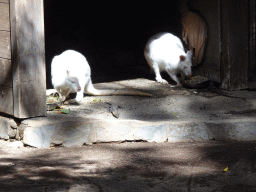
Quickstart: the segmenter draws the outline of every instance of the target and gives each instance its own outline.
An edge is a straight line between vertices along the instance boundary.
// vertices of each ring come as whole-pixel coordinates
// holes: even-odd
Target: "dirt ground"
[[[39,149],[28,147],[23,147],[20,142],[10,142],[0,140],[0,191],[30,192],[39,191],[68,191],[113,192],[154,191],[173,192],[186,191],[190,192],[197,191],[213,191],[217,192],[232,191],[256,191],[256,142],[224,142],[216,141],[180,143],[155,143],[139,142],[105,143],[73,148],[54,147],[50,149]],[[64,115],[71,115],[75,117],[81,117],[103,119],[116,119],[109,110],[112,104],[117,104],[119,115],[118,119],[132,119],[150,121],[170,120],[175,121],[186,120],[219,119],[255,116],[256,112],[255,92],[244,90],[230,93],[231,97],[224,96],[204,89],[170,88],[170,85],[160,85],[151,80],[142,79],[95,84],[95,88],[110,89],[136,89],[153,94],[153,97],[125,96],[86,96],[83,102],[78,105],[66,105],[71,110],[70,114],[59,114],[50,111],[47,115]]]
[[[249,191],[256,191],[256,142],[221,142],[217,141],[185,143],[163,143],[159,144],[155,143],[137,142],[111,143],[98,144],[74,148],[63,148],[39,149],[27,147],[18,147],[7,141],[0,141],[0,191],[12,192],[57,191],[79,191],[102,192],[159,191],[173,192],[186,191],[190,192],[195,191],[216,191],[221,192],[230,191],[234,192]]]
[[[152,97],[130,96],[85,96],[83,101],[79,105],[77,104],[66,105],[65,108],[70,109],[70,115],[77,117],[83,117],[101,119],[116,119],[109,110],[113,104],[119,107],[117,109],[119,114],[118,119],[124,119],[148,121],[165,121],[208,120],[233,118],[256,115],[256,91],[244,90],[227,92],[226,90],[221,93],[229,96],[219,94],[213,91],[206,89],[170,88],[170,85],[163,85],[151,80],[140,78],[138,79],[125,80],[94,84],[97,89],[115,89],[136,90],[152,94]],[[48,115],[56,115],[56,112],[48,112]]]

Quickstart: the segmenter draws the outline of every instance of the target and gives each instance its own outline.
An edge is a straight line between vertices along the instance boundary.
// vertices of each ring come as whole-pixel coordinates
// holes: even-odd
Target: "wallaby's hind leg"
[[[79,77],[79,82],[81,89],[81,91],[79,92],[77,92],[76,100],[78,101],[82,101],[84,96],[85,88],[87,85],[90,78],[90,76],[88,75],[84,75],[86,76]]]
[[[83,81],[81,81],[79,82],[81,87],[81,91],[76,93],[78,94],[77,95],[76,100],[79,101],[83,100],[83,94],[86,93],[90,94],[93,93],[98,92],[98,90],[97,90],[93,87],[90,75],[85,75],[85,77],[83,77]]]
[[[84,96],[84,91],[85,83],[80,81],[79,82],[79,83],[81,87],[81,91],[77,92],[77,94],[75,99],[77,100],[75,101],[82,101]]]
[[[179,87],[181,86],[181,84],[176,74],[171,71],[167,71],[170,76],[177,84],[176,86]],[[171,87],[173,87],[172,85]]]

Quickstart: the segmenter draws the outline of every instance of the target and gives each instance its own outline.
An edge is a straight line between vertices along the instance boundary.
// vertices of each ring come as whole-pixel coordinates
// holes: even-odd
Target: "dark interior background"
[[[100,82],[135,78],[139,77],[150,78],[154,79],[154,74],[150,75],[148,66],[143,53],[145,45],[150,37],[156,33],[166,31],[174,34],[181,38],[181,16],[179,10],[179,1],[170,1],[165,4],[147,3],[136,3],[126,2],[114,3],[107,1],[98,1],[81,3],[77,3],[58,1],[44,0],[45,18],[45,48],[46,58],[47,80],[47,88],[52,88],[50,73],[51,75],[50,67],[52,58],[57,55],[68,49],[72,49],[81,52],[87,59],[92,70],[92,77],[93,83]]]

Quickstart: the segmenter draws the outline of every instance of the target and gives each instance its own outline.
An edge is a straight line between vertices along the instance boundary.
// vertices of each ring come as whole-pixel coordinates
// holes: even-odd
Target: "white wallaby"
[[[159,33],[150,38],[145,48],[144,54],[147,61],[149,65],[154,71],[156,76],[155,78],[157,82],[164,84],[168,84],[168,82],[161,77],[160,72],[165,70],[170,76],[177,84],[177,86],[181,86],[181,84],[177,77],[177,74],[181,74],[182,79],[182,83],[184,83],[185,77],[192,75],[191,69],[192,63],[191,64],[192,51],[185,52],[184,48],[180,39],[172,34],[170,33]]]
[[[149,96],[153,96],[150,94],[137,91],[119,90],[101,90],[95,89],[92,83],[91,78],[91,70],[89,65],[85,57],[80,53],[76,51],[72,50],[66,50],[61,54],[54,57],[51,64],[51,69],[52,83],[57,92],[60,94],[62,101],[66,100],[67,96],[71,93],[77,92],[76,100],[80,102],[83,98],[83,94],[84,92],[91,95],[128,95]],[[50,91],[51,92],[47,92],[47,96],[48,95],[53,92]]]

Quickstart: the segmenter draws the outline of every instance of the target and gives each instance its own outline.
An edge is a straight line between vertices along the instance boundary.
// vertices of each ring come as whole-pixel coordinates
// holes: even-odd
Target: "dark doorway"
[[[59,54],[65,50],[69,49],[73,49],[78,51],[85,55],[92,69],[92,78],[94,83],[98,82],[124,79],[138,77],[145,77],[150,71],[143,54],[144,47],[148,39],[153,35],[159,32],[167,31],[181,37],[181,16],[178,9],[179,7],[178,1],[166,2],[166,4],[162,4],[128,3],[112,3],[108,1],[101,3],[97,1],[88,3],[88,2],[79,4],[74,2],[65,3],[49,0],[45,0],[45,31],[46,55],[47,77],[47,88],[51,88],[50,71],[50,66],[53,56]]]

